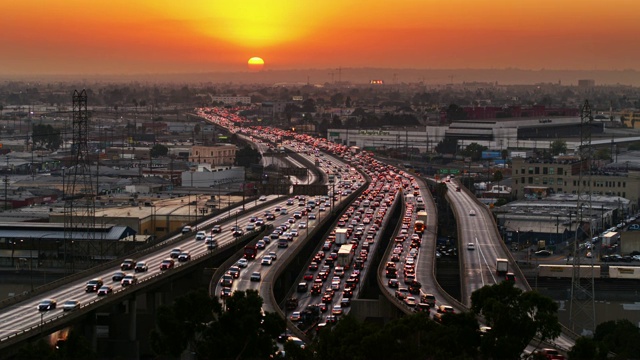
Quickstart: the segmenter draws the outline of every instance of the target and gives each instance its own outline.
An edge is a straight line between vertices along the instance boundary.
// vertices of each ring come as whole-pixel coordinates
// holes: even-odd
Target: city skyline
[[[624,0],[614,0],[609,2],[568,0],[563,2],[523,0],[518,2],[494,0],[479,5],[473,0],[438,1],[432,0],[407,0],[396,4],[375,0],[364,3],[353,0],[306,3],[278,0],[267,3],[255,0],[240,3],[193,1],[182,3],[166,1],[113,2],[88,4],[75,0],[53,3],[28,0],[0,5],[5,16],[0,25],[0,46],[4,55],[0,59],[0,75],[16,76],[38,74],[127,74],[225,72],[248,72],[247,59],[256,56],[264,58],[265,70],[323,69],[328,68],[466,69],[499,69],[503,68],[581,70],[611,70],[638,69],[636,59],[640,54],[635,35],[640,32],[635,16],[640,8],[640,3]]]

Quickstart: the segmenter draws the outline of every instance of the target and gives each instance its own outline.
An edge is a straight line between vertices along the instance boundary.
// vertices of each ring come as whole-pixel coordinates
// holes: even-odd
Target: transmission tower
[[[88,116],[86,91],[79,92],[75,90],[73,96],[72,137],[72,144],[71,148],[72,156],[71,162],[65,171],[64,188],[64,254],[65,266],[74,272],[76,255],[85,256],[88,249],[88,245],[95,235],[95,192],[93,188],[90,166],[88,157],[89,153],[88,142]]]
[[[592,165],[591,128],[593,120],[590,104],[586,100],[581,110],[581,140],[579,150],[579,159],[580,163],[577,208],[577,223],[573,247],[573,266],[570,305],[570,324],[573,331],[581,335],[591,335],[595,329],[594,280],[594,271],[593,256],[582,265],[579,244],[584,236],[590,243],[592,235],[591,171]]]

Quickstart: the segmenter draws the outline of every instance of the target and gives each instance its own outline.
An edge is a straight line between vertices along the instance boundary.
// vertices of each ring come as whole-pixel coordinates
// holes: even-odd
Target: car
[[[455,191],[458,192],[460,192],[461,191],[460,186],[456,186],[456,187]]]
[[[350,307],[350,305],[351,301],[349,297],[343,297],[340,302],[341,308]]]
[[[250,281],[261,281],[261,273],[259,272],[253,272],[250,276]]]
[[[405,298],[404,299],[404,303],[408,306],[415,307],[416,305],[416,299],[414,297],[410,296],[409,296]]]
[[[175,264],[175,262],[173,259],[169,258],[162,260],[162,261],[160,265],[160,270],[167,270],[173,268]]]
[[[395,294],[396,298],[401,299],[401,300],[409,296],[409,292],[408,288],[403,287],[399,287],[395,292]]]
[[[299,321],[302,319],[301,313],[298,311],[294,311],[290,316],[290,320],[294,322]]]
[[[133,270],[135,266],[136,262],[135,260],[131,259],[125,259],[121,264],[120,268],[121,268],[122,271]]]
[[[300,282],[297,287],[297,292],[302,293],[306,292],[308,290],[308,286],[307,282]]]
[[[434,295],[432,294],[426,293],[428,294],[423,294],[422,293],[420,302],[425,303],[432,307],[435,307],[436,301],[436,299]]]
[[[255,224],[251,223],[249,224],[247,224],[247,226],[245,228],[246,231],[254,231],[256,228]]]
[[[113,292],[113,290],[112,286],[108,285],[104,285],[97,291],[97,295],[100,296],[105,296]]]
[[[103,286],[103,280],[100,278],[94,278],[86,283],[85,291],[88,292],[97,292],[99,288]]]
[[[136,276],[132,274],[128,274],[121,280],[121,284],[124,288],[124,286],[128,286],[136,284],[138,281],[138,280]]]
[[[220,233],[222,232],[222,228],[221,225],[214,225],[212,229],[211,230],[212,233]]]
[[[198,231],[195,237],[195,240],[198,241],[204,240],[207,235],[205,231]]]
[[[535,350],[533,353],[534,355],[551,360],[563,360],[566,358],[558,352],[558,350],[550,348],[545,348],[543,349]]]
[[[266,248],[266,242],[265,244],[264,240],[258,240],[256,244],[256,248],[262,250]]]
[[[469,212],[469,216],[475,216],[476,214],[475,210],[470,210]]]
[[[239,237],[244,235],[244,234],[243,230],[239,229],[237,229],[233,231],[232,234],[235,237]]]
[[[81,305],[80,301],[74,300],[67,300],[62,304],[63,311],[73,311],[79,309]]]
[[[187,251],[183,251],[183,252],[179,254],[178,259],[179,262],[185,262],[191,260],[191,256],[189,252]]]
[[[248,260],[244,258],[242,258],[237,261],[236,265],[241,268],[246,268],[248,265]]]
[[[298,225],[298,229],[302,229],[307,228],[307,223],[305,222],[300,222]]]
[[[234,279],[232,275],[227,273],[221,277],[220,284],[224,287],[230,287],[233,285]]]
[[[182,229],[182,234],[186,234],[192,231],[192,227],[190,226],[184,226]]]
[[[534,253],[537,256],[548,256],[552,255],[552,252],[548,250],[546,250],[542,249],[544,250],[539,250]]]
[[[467,250],[475,250],[475,244],[471,242],[467,244]]]
[[[440,305],[439,307],[438,305],[437,312],[440,313],[454,313],[455,311],[453,307],[448,305]]]
[[[179,248],[173,248],[170,253],[170,257],[175,259],[176,257],[177,259],[181,252],[183,251]]]
[[[309,213],[308,218],[310,220],[315,220],[317,218],[315,213]]]
[[[277,259],[277,253],[275,251],[271,251],[267,254],[271,257],[272,261],[278,260]]]
[[[114,273],[112,277],[112,281],[117,282],[121,281],[127,274],[127,273],[120,271],[118,271]]]
[[[389,279],[388,282],[388,286],[391,288],[398,288],[399,286],[399,281],[396,279]]]
[[[332,315],[342,315],[343,313],[343,309],[341,305],[334,305],[332,309]]]
[[[227,272],[233,276],[233,278],[239,278],[241,272],[239,267],[237,266],[231,266]]]
[[[223,287],[221,290],[221,297],[223,298],[230,297],[232,294],[232,289],[228,287]]]
[[[266,201],[267,199],[268,198],[264,195],[261,195],[258,200],[261,201]]]
[[[57,303],[58,302],[54,299],[44,299],[37,305],[37,309],[40,311],[47,311],[56,309]]]
[[[265,265],[269,266],[272,265],[272,261],[273,261],[271,257],[267,255],[268,256],[264,256],[261,261],[261,265]]]
[[[140,261],[138,262],[137,262],[134,268],[134,271],[137,272],[144,272],[148,271],[148,267],[145,261]]]
[[[516,280],[515,274],[511,272],[509,272],[505,274],[505,278],[504,281],[515,282]]]

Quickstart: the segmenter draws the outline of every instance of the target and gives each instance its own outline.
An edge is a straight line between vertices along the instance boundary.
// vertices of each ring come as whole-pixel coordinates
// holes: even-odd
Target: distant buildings
[[[578,87],[585,88],[594,87],[595,85],[595,80],[591,79],[581,79],[583,80],[578,80]]]
[[[221,166],[229,166],[234,164],[237,150],[237,146],[230,144],[220,144],[222,145],[208,146],[193,146],[189,156],[189,160],[191,163],[202,164],[207,164],[212,167]]]

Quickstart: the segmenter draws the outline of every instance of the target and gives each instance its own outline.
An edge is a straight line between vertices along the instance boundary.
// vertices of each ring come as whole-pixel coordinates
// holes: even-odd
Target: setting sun
[[[248,60],[248,66],[249,70],[254,71],[259,71],[263,69],[264,65],[264,61],[262,58],[258,57],[253,57]]]

